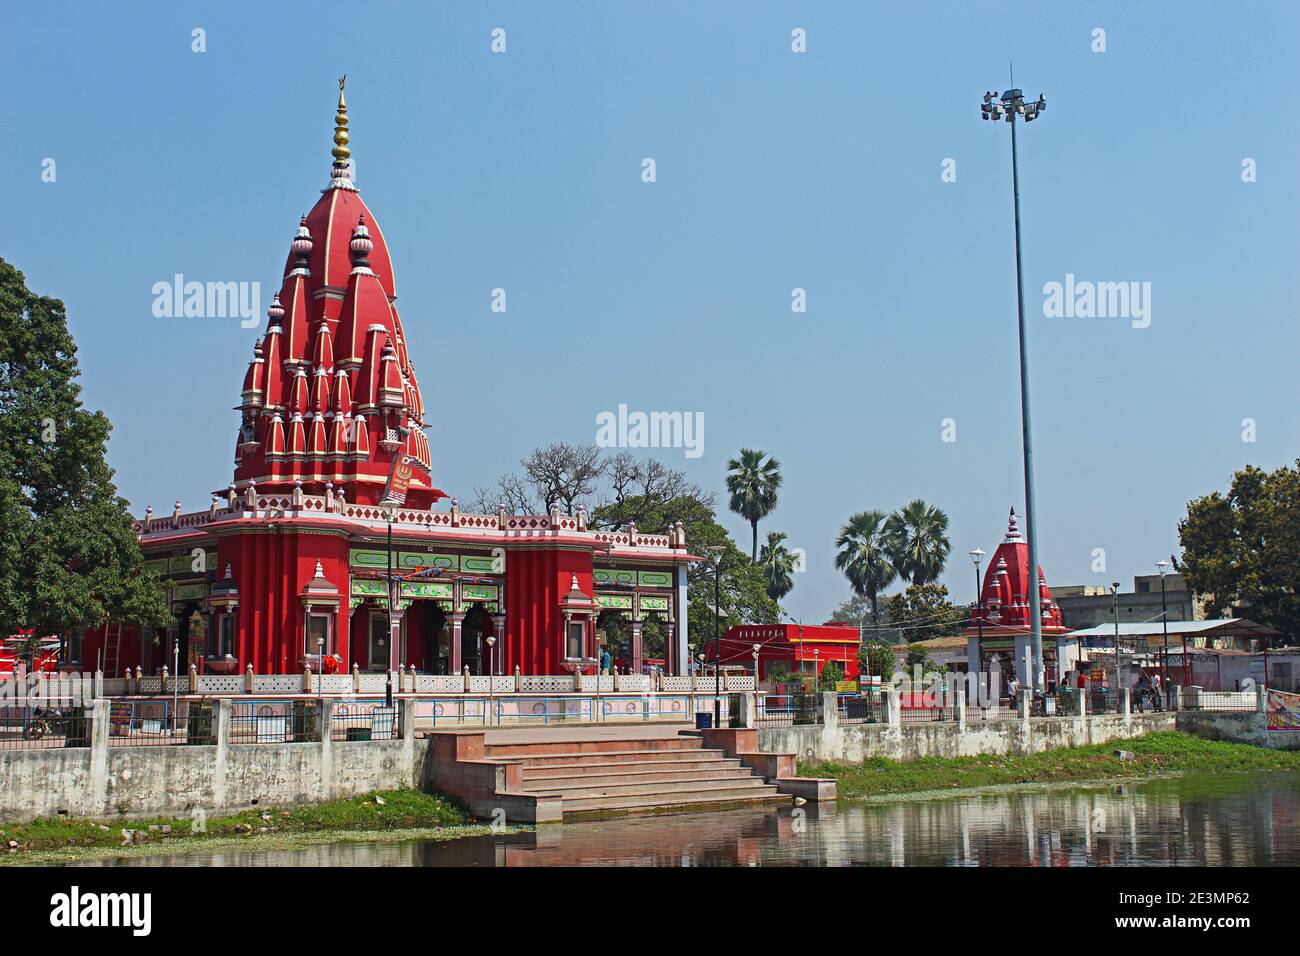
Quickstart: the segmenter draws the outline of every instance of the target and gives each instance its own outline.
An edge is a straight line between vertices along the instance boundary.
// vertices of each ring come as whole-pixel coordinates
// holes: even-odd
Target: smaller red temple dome
[[[1007,533],[991,558],[983,580],[980,601],[983,607],[985,631],[1001,628],[1013,631],[1028,631],[1031,627],[1030,614],[1039,614],[1042,633],[1063,633],[1068,630],[1062,625],[1060,609],[1053,600],[1040,565],[1035,588],[1030,585],[1028,545],[1021,535],[1016,514],[1013,507],[1009,515]],[[973,608],[967,630],[977,629],[979,623],[978,608]]]

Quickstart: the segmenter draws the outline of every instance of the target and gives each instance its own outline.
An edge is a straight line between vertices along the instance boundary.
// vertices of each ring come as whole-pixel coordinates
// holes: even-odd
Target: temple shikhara
[[[1013,508],[1009,515],[1006,534],[991,558],[982,580],[980,596],[965,630],[968,643],[968,671],[988,672],[994,665],[1004,675],[1015,673],[1026,681],[1025,660],[1030,641],[1031,614],[1040,614],[1044,665],[1047,674],[1057,674],[1059,666],[1072,664],[1077,656],[1077,643],[1066,637],[1070,630],[1062,625],[1060,608],[1053,600],[1040,564],[1036,592],[1030,594],[1028,545],[1018,529],[1018,520]]]
[[[347,109],[341,80],[329,182],[293,235],[279,291],[268,308],[266,332],[256,341],[240,392],[233,478],[203,511],[158,516],[149,509],[136,526],[149,568],[163,577],[175,622],[163,633],[130,631],[111,624],[85,636],[81,660],[113,676],[138,665],[147,674],[178,664],[208,673],[300,674],[303,668],[385,671],[404,666],[426,673],[487,673],[564,674],[598,667],[601,634],[619,634],[621,645],[608,647],[614,660],[637,674],[651,657],[676,674],[688,668],[685,570],[691,560],[680,523],[661,535],[590,530],[584,513],[535,515],[462,513],[456,499],[435,487],[424,400],[398,309],[394,266],[382,230],[351,178]]]

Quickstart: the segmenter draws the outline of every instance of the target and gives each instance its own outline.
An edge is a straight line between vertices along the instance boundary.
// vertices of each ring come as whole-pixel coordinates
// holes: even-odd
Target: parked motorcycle
[[[39,740],[47,734],[54,735],[61,733],[66,735],[68,722],[67,718],[56,708],[49,708],[35,707],[32,712],[23,730],[23,738],[30,740]]]

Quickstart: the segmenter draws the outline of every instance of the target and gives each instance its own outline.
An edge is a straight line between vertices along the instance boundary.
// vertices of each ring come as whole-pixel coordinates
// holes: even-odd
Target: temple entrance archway
[[[642,661],[666,661],[670,628],[666,616],[656,612],[646,614],[643,618],[641,626],[642,632]]]
[[[449,627],[446,613],[437,601],[430,600],[415,600],[407,607],[403,619],[403,662],[425,674],[448,674],[449,652]]]
[[[629,668],[632,657],[631,638],[631,622],[624,612],[606,609],[597,616],[596,627],[598,641],[602,650],[608,653],[615,667]]]
[[[181,673],[186,673],[191,662],[197,664],[204,652],[207,639],[207,628],[198,602],[188,601],[173,605],[173,612],[176,618],[176,624],[169,630],[171,638],[160,666],[166,666],[170,672],[175,668]]]
[[[472,674],[483,675],[487,673],[488,661],[488,650],[485,640],[494,633],[491,617],[482,604],[478,602],[465,615],[461,630],[461,666],[468,666]]]
[[[352,614],[349,630],[349,666],[355,665],[363,671],[381,673],[387,670],[389,662],[388,646],[389,636],[387,610],[376,601],[366,600],[359,604]]]

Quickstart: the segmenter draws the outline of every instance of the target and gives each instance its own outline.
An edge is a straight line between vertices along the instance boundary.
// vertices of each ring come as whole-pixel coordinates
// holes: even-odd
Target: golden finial
[[[350,151],[347,145],[349,141],[347,108],[344,96],[344,88],[346,80],[346,74],[339,79],[339,96],[335,123],[334,140],[335,146],[331,152],[337,165],[346,165],[350,155]]]

